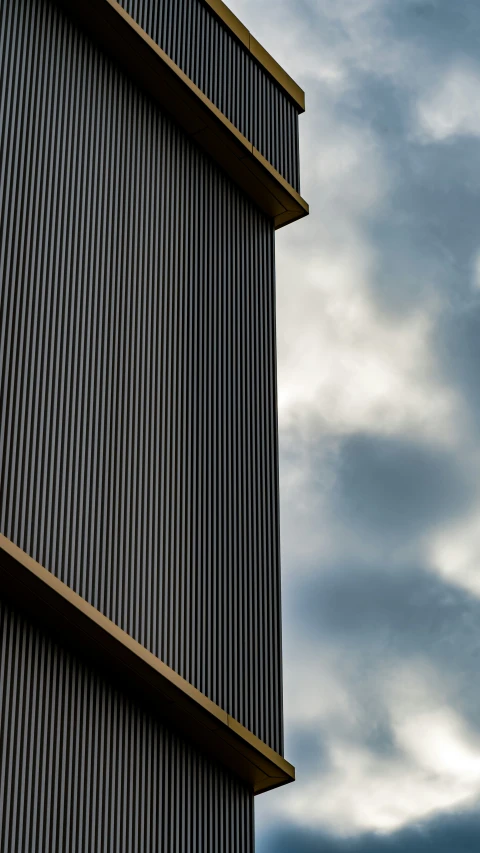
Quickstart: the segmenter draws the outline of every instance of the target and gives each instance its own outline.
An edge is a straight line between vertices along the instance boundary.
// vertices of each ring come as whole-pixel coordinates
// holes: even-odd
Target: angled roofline
[[[131,77],[155,99],[240,187],[274,223],[277,229],[309,214],[309,207],[305,200],[159,46],[115,0],[62,0],[64,6],[105,50],[116,59]]]
[[[285,93],[296,105],[300,113],[305,112],[305,94],[303,90],[255,38],[222,0],[202,0],[245,47]]]
[[[107,675],[119,678],[122,686],[134,691],[136,697],[141,697],[158,717],[195,744],[210,758],[221,763],[250,787],[254,794],[262,793],[295,780],[295,767],[169,667],[7,538],[0,534],[0,593],[65,643],[106,671]]]

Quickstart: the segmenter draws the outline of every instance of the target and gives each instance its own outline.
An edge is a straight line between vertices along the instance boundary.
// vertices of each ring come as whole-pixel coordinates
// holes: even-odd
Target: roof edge
[[[222,0],[203,0],[204,4],[208,6],[222,22],[244,46],[264,69],[284,91],[295,104],[301,113],[305,111],[305,94],[303,90],[257,40]]]
[[[274,223],[276,229],[308,215],[308,205],[300,195],[256,149],[253,145],[123,8],[116,0],[59,0],[101,46],[118,61],[127,73],[162,106]]]
[[[0,533],[0,593],[58,636],[59,640],[105,669],[109,675],[121,679],[122,685],[134,690],[136,696],[147,702],[157,716],[201,749],[207,756],[220,763],[243,780],[256,795],[295,780],[295,770],[291,764],[129,635],[8,539]]]

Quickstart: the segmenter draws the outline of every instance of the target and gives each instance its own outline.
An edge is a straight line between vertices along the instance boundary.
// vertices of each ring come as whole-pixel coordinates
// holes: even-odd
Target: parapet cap
[[[202,0],[244,46],[297,106],[299,113],[303,113],[305,109],[305,93],[300,87],[257,40],[222,0]]]
[[[188,12],[182,0],[164,0],[175,19],[152,23],[153,0],[144,0],[134,7],[134,0],[62,0],[68,11],[74,15],[106,52],[113,56],[128,74],[164,108],[273,222],[277,229],[308,215],[309,209],[299,190],[298,109],[272,77],[238,39],[232,28],[242,26],[232,14],[227,29],[218,19],[218,10],[213,15],[210,0],[193,0]],[[248,34],[249,44],[260,54],[264,49]],[[128,11],[130,7],[139,16],[137,21]],[[171,30],[175,38],[168,37]]]

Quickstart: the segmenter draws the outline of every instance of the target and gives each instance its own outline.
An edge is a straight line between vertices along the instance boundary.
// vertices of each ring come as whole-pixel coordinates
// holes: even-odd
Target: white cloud
[[[465,62],[443,69],[420,41],[397,38],[388,27],[388,13],[395,4],[379,0],[310,0],[302,5],[271,0],[229,0],[233,10],[307,91],[307,114],[301,118],[302,191],[312,207],[310,218],[277,233],[279,409],[282,438],[282,555],[286,566],[284,590],[288,594],[303,573],[320,571],[334,558],[348,565],[350,556],[377,565],[392,559],[401,566],[402,554],[382,554],[375,542],[359,541],[341,519],[333,519],[329,498],[336,471],[336,448],[346,434],[361,431],[382,432],[455,445],[464,462],[472,447],[461,445],[467,429],[457,395],[438,378],[431,334],[443,304],[423,294],[411,312],[395,318],[382,311],[374,288],[382,249],[372,238],[369,225],[391,214],[391,194],[402,178],[399,148],[403,141],[405,157],[416,155],[401,138],[390,142],[377,134],[373,118],[362,120],[365,79],[388,81],[406,110],[413,99],[413,140],[444,141],[460,134],[480,135],[480,119],[474,110],[480,88],[480,70]],[[388,832],[447,810],[467,808],[480,796],[480,743],[455,712],[447,675],[414,661],[385,660],[380,648],[375,662],[364,660],[362,650],[335,647],[335,639],[307,638],[303,644],[296,638],[285,643],[285,705],[287,730],[317,731],[328,755],[324,766],[303,778],[301,766],[296,784],[260,798],[256,805],[259,822],[269,826],[284,818],[339,833]],[[416,556],[424,547],[436,572],[480,595],[480,507],[473,517],[434,533],[432,539],[405,543]],[[388,722],[393,746],[389,753],[371,747],[366,736],[377,717]],[[480,260],[473,264],[473,285],[480,287]],[[439,292],[438,281],[426,282],[422,294]],[[360,659],[363,674],[352,671]],[[418,279],[428,274],[419,268]]]
[[[310,0],[301,4],[276,0],[230,0],[229,6],[296,81],[307,89],[307,106],[311,101],[312,89],[316,82],[322,86],[314,94],[327,96],[347,91],[356,85],[356,75],[360,71],[404,81],[409,85],[410,70],[417,55],[417,47],[412,43],[400,43],[392,37],[388,22],[389,4],[382,0]]]
[[[305,680],[289,710],[293,719],[306,725],[315,722],[328,746],[329,766],[315,777],[297,781],[294,787],[285,789],[262,801],[258,820],[266,825],[280,816],[317,828],[347,835],[365,831],[392,832],[410,823],[427,819],[438,813],[471,807],[480,797],[480,740],[466,726],[451,707],[445,705],[436,675],[420,665],[396,669],[394,681],[388,673],[379,673],[378,684],[383,682],[384,692],[381,700],[391,722],[395,753],[384,755],[375,752],[362,742],[365,731],[365,719],[326,659],[321,658],[325,680],[315,684],[312,678],[307,689]],[[295,676],[289,686],[295,688]]]
[[[397,741],[412,758],[416,760],[417,765],[438,778],[448,778],[456,786],[461,797],[472,795],[472,789],[480,792],[480,745],[478,739],[465,730],[465,726],[451,708],[435,708],[430,711],[410,714],[405,720],[401,720],[397,726]]]
[[[279,305],[278,309],[279,415],[281,427],[287,428],[304,416],[315,415],[325,431],[339,434],[371,428],[378,432],[394,432],[402,429],[440,435],[439,425],[443,423],[446,438],[449,433],[452,401],[451,394],[434,381],[429,345],[432,311],[423,309],[402,321],[389,320],[377,310],[367,290],[369,260],[367,247],[361,243],[329,247],[326,240],[313,250],[309,259],[299,264],[298,257],[292,261],[282,253],[278,277]]]
[[[365,216],[380,209],[391,187],[392,178],[375,135],[367,127],[352,125],[338,120],[333,109],[326,106],[315,133],[306,134],[303,156],[306,174],[307,195],[312,194],[312,217],[298,230],[279,232],[277,243],[279,410],[281,428],[288,428],[300,420],[314,416],[325,432],[340,433],[371,428],[388,432],[404,429],[429,434],[435,433],[445,440],[451,432],[452,395],[435,381],[429,341],[430,328],[436,317],[436,305],[420,303],[415,313],[400,320],[387,317],[376,304],[371,284],[376,272],[377,254],[364,226]]]
[[[374,246],[365,226],[367,217],[378,216],[397,178],[386,159],[380,139],[356,111],[339,112],[341,94],[358,84],[358,71],[402,81],[409,88],[427,63],[415,61],[414,52],[419,48],[393,38],[388,22],[389,4],[381,0],[325,0],[305,3],[301,9],[289,2],[234,0],[230,6],[299,81],[308,80],[309,95],[316,100],[301,122],[302,190],[312,207],[309,219],[278,233],[277,252],[279,411],[281,429],[288,429],[313,419],[323,434],[340,434],[372,428],[387,433],[406,430],[444,441],[452,439],[453,395],[435,380],[429,337],[436,310],[433,304],[420,304],[413,315],[396,321],[386,317],[376,305],[371,285],[376,273],[378,247]]]
[[[369,831],[382,832],[393,832],[408,824],[429,818],[436,813],[471,806],[480,793],[480,783],[478,777],[473,781],[455,772],[453,767],[443,774],[436,771],[435,764],[424,766],[416,765],[412,756],[396,763],[384,761],[354,743],[336,743],[332,740],[330,755],[334,763],[334,770],[322,778],[314,779],[303,786],[297,783],[297,788],[283,804],[282,813],[287,809],[287,817],[314,827],[320,827],[342,835]],[[449,744],[447,733],[445,741],[440,737],[439,748]],[[420,727],[416,735],[421,736]]]
[[[432,568],[450,583],[462,588],[475,595],[480,597],[480,507],[477,506],[469,517],[464,517],[452,525],[448,525],[435,533],[428,544],[428,555]]]
[[[480,68],[464,63],[452,66],[444,72],[441,78],[434,87],[422,94],[417,105],[417,120],[419,132],[427,141],[431,140],[439,142],[459,135],[480,136],[480,113],[477,107],[478,95],[480,88]]]

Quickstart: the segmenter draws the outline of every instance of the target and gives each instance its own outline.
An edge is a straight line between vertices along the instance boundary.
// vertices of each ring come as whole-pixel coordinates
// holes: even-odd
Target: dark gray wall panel
[[[253,853],[253,795],[219,766],[213,764],[163,726],[105,678],[67,652],[13,610],[0,601],[0,848],[3,853],[207,853]]]
[[[278,751],[282,751],[282,724],[275,341],[274,226],[53,4],[39,0],[17,0],[0,7],[0,531]]]
[[[298,109],[242,45],[201,0],[119,0],[120,4],[247,138],[296,190],[300,191],[298,137]]]

